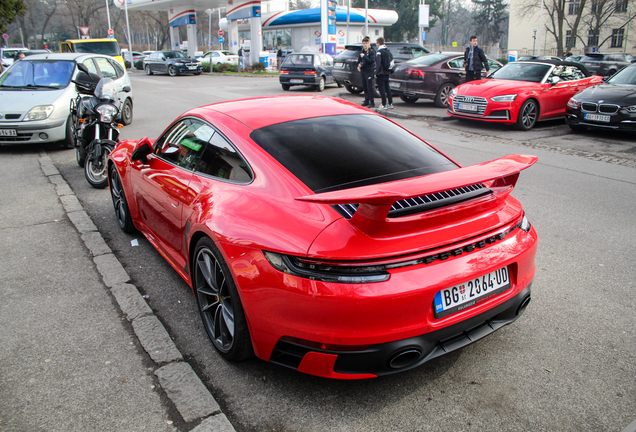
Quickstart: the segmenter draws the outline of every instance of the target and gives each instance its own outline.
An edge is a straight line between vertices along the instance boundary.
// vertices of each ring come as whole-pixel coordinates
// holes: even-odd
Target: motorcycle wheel
[[[102,151],[99,160],[95,160],[91,155],[87,158],[84,166],[85,176],[89,184],[96,189],[104,189],[108,184],[107,159],[114,147],[113,145],[102,143]]]
[[[85,166],[85,162],[86,158],[84,150],[79,146],[77,147],[76,148],[76,161],[79,166],[83,168]]]

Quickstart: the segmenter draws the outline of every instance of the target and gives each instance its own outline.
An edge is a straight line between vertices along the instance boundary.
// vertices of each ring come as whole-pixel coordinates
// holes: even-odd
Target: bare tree
[[[58,0],[24,0],[27,6],[27,10],[25,14],[18,18],[18,22],[27,41],[27,45],[31,36],[33,36],[34,44],[34,48],[45,48],[44,36],[51,19],[56,15],[58,4]],[[38,42],[38,32],[40,37]]]
[[[609,27],[620,29],[625,28],[636,16],[630,15],[626,19],[618,14],[631,10],[634,10],[635,4],[634,0],[627,2],[628,1],[604,0],[591,0],[591,6],[590,13],[584,16],[582,21],[589,29],[588,39],[586,40],[577,35],[585,46],[596,46],[600,47],[612,37],[611,32],[604,40],[599,40],[601,29]]]

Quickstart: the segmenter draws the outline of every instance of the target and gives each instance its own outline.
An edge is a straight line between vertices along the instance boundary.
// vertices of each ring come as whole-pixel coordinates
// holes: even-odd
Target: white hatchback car
[[[200,61],[203,64],[211,64],[213,65],[219,63],[229,63],[233,65],[238,65],[239,56],[229,51],[209,51],[201,57],[196,60]]]
[[[111,78],[116,84],[120,101],[120,121],[126,125],[132,123],[133,113],[133,92],[124,92],[124,87],[132,87],[129,76],[119,62],[113,58],[105,55],[78,53],[52,53],[32,55],[16,62],[0,76],[0,144],[38,143],[61,142],[70,147],[74,146],[70,128],[70,104],[77,94],[75,84],[71,82],[79,71],[76,64],[83,63],[92,72],[104,78]]]

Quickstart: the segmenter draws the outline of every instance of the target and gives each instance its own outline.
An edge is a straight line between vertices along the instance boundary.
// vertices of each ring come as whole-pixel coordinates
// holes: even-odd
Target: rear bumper
[[[293,86],[294,85],[318,85],[322,76],[316,75],[306,75],[308,76],[300,75],[296,76],[292,75],[290,76],[286,76],[280,75],[279,78],[280,84],[284,84]]]

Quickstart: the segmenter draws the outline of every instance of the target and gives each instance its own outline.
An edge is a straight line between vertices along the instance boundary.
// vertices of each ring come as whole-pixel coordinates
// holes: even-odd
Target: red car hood
[[[524,92],[542,88],[547,85],[534,82],[509,80],[485,79],[465,83],[456,87],[456,91],[458,95],[462,95],[488,97],[515,93],[519,93],[522,88]]]

